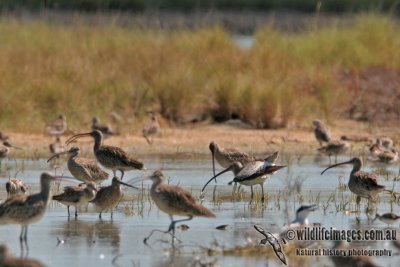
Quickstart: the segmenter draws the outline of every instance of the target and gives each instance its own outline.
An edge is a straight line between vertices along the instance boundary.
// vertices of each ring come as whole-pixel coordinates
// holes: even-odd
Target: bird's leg
[[[264,194],[263,183],[260,184],[261,188],[261,195],[262,193],[261,198],[262,205],[264,205],[264,199],[265,201],[264,196]]]
[[[251,186],[251,199],[249,204],[251,205],[253,200],[253,194],[254,196],[253,190],[253,186]]]
[[[111,209],[111,220],[113,217],[113,209]]]
[[[24,228],[25,226],[21,226],[21,230],[19,239],[22,245],[23,238],[23,236]]]
[[[67,209],[68,213],[68,217],[70,217],[70,209],[69,208],[70,206],[68,204]]]
[[[112,170],[113,174],[113,177],[116,177],[116,170]]]
[[[360,210],[360,205],[361,197],[357,195],[356,200],[357,211],[358,210]]]
[[[99,214],[99,218],[101,221],[102,217],[102,210]]]
[[[75,218],[77,218],[78,217],[77,208],[75,205]]]
[[[121,182],[122,180],[124,175],[124,171],[122,170],[120,170],[121,174]]]

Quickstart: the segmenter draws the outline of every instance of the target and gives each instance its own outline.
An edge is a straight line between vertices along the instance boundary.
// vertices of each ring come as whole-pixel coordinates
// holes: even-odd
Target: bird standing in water
[[[94,138],[94,153],[97,160],[101,165],[113,171],[114,176],[116,176],[116,172],[118,169],[121,173],[121,181],[125,173],[123,172],[136,169],[141,170],[145,169],[143,163],[132,157],[119,147],[104,145],[102,143],[103,139],[103,135],[98,129],[92,132],[79,134],[73,136],[66,141],[67,145],[79,138],[86,136],[90,136]]]

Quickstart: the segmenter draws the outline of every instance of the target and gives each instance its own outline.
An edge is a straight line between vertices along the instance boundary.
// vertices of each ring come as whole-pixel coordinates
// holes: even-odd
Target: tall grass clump
[[[75,129],[86,128],[92,116],[106,117],[113,111],[125,117],[144,117],[149,109],[156,110],[166,119],[174,123],[186,123],[191,115],[210,116],[218,121],[234,118],[238,118],[258,128],[266,128],[286,126],[309,119],[317,114],[328,119],[336,119],[352,102],[346,95],[348,88],[342,77],[345,72],[358,72],[375,66],[397,71],[400,66],[400,42],[399,27],[390,17],[369,14],[358,16],[351,25],[337,25],[321,28],[317,26],[303,32],[289,33],[275,29],[272,24],[258,30],[255,35],[255,44],[249,49],[241,49],[236,45],[228,32],[219,27],[193,30],[150,30],[117,26],[112,21],[101,26],[76,22],[72,25],[58,24],[51,25],[42,21],[25,22],[6,17],[0,20],[0,97],[0,128],[22,131],[42,131],[45,124],[61,113],[67,116],[70,126]]]

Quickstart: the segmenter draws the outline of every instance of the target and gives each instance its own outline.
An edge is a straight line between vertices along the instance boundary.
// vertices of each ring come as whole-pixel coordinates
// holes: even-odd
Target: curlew
[[[16,178],[10,178],[8,182],[6,184],[7,197],[9,197],[13,195],[21,194],[25,194],[26,193],[28,188],[27,187],[25,183],[21,180]]]
[[[114,177],[112,180],[112,184],[109,186],[104,187],[100,188],[97,193],[95,198],[93,200],[89,201],[94,204],[99,212],[99,217],[101,220],[102,216],[102,212],[106,210],[111,210],[111,219],[113,216],[113,209],[116,207],[123,195],[120,186],[121,184],[132,188],[138,189],[138,188],[120,181],[118,177]]]
[[[143,136],[150,145],[153,143],[153,137],[159,132],[160,128],[157,118],[154,112],[150,112],[149,115],[150,120],[143,126],[142,132]]]
[[[266,179],[272,174],[287,166],[278,166],[271,162],[271,155],[262,161],[259,160],[250,162],[244,166],[239,162],[234,162],[231,166],[212,177],[205,185],[202,190],[202,193],[206,186],[214,179],[220,175],[228,171],[232,170],[235,175],[234,179],[228,183],[230,185],[234,182],[251,187],[251,199],[250,203],[251,205],[254,196],[253,191],[253,185],[260,184],[262,192],[261,199],[262,203],[264,203],[264,188],[263,186]]]
[[[331,134],[329,128],[320,121],[318,120],[313,120],[313,122],[312,122],[315,127],[314,132],[316,138],[320,145],[321,147],[324,142],[329,143],[331,140]]]
[[[69,186],[64,188],[64,192],[61,194],[53,196],[52,199],[63,204],[67,206],[68,213],[68,217],[70,217],[70,212],[69,207],[74,205],[75,209],[75,218],[79,217],[77,211],[78,207],[87,206],[88,202],[94,199],[96,195],[96,188],[94,182],[89,182],[86,186],[82,185],[78,186]]]
[[[24,258],[16,258],[12,256],[7,246],[3,244],[1,245],[0,246],[0,266],[3,267],[44,267],[44,265],[38,261],[36,260]]]
[[[143,163],[135,159],[128,155],[125,151],[118,147],[114,146],[108,146],[102,144],[103,140],[103,134],[99,130],[95,130],[95,131],[88,133],[77,134],[68,139],[66,143],[67,145],[79,138],[86,136],[91,136],[94,140],[94,144],[93,148],[97,161],[104,167],[113,171],[114,176],[116,175],[116,171],[121,171],[121,181],[124,176],[125,171],[128,171],[136,169],[139,170],[145,170]]]
[[[106,124],[101,124],[100,121],[98,117],[93,117],[92,122],[92,131],[98,130],[102,133],[105,138],[109,136],[117,134],[112,129],[112,127]]]
[[[78,157],[80,153],[80,149],[77,147],[72,147],[67,151],[61,152],[56,154],[49,158],[47,162],[48,162],[55,157],[57,157],[63,154],[68,154],[69,158],[67,163],[68,169],[75,178],[80,181],[87,183],[93,182],[97,184],[107,179],[109,175],[99,167],[97,163],[94,160]]]
[[[357,204],[361,203],[360,202],[361,198],[365,198],[369,200],[375,201],[379,193],[383,191],[389,191],[385,190],[385,186],[378,184],[379,178],[377,174],[371,173],[361,171],[362,165],[362,161],[359,157],[355,157],[348,161],[332,165],[322,171],[321,175],[325,173],[329,169],[342,165],[347,164],[352,164],[353,168],[350,174],[350,177],[348,185],[350,191],[357,195]]]
[[[153,200],[159,209],[170,216],[171,222],[168,229],[165,233],[171,233],[174,238],[175,234],[175,224],[177,223],[191,220],[194,216],[209,217],[215,217],[215,214],[205,207],[196,201],[190,193],[177,186],[171,185],[164,183],[165,178],[161,171],[157,170],[150,177],[153,183],[150,190],[150,194]],[[187,216],[187,219],[176,220],[172,219],[174,215],[179,216]],[[144,243],[146,243],[153,233],[159,230],[153,230],[148,237],[144,238]]]
[[[101,132],[97,130],[94,131],[75,135],[68,139],[66,143],[67,145],[77,139],[86,136],[90,136],[94,138],[94,153],[97,160],[101,165],[113,171],[114,176],[116,176],[116,172],[118,169],[121,173],[121,181],[125,171],[136,169],[143,170],[144,168],[143,163],[135,159],[126,153],[125,151],[118,147],[104,145],[102,144],[103,136]]]
[[[27,239],[28,225],[32,224],[38,221],[42,218],[45,213],[47,205],[49,201],[50,195],[50,181],[57,178],[47,173],[42,173],[40,178],[41,188],[41,192],[27,196],[25,195],[16,195],[12,196],[0,205],[0,225],[5,224],[17,224],[21,225],[21,231],[20,236],[21,248],[24,241],[27,245]]]
[[[376,221],[374,220],[378,219],[383,222],[389,225],[395,224],[395,223],[399,222],[400,218],[400,216],[399,216],[395,214],[390,212],[391,213],[386,213],[381,215],[377,213],[373,221]]]
[[[1,164],[3,159],[5,158],[9,155],[11,148],[18,149],[22,149],[13,145],[12,144],[9,140],[5,140],[4,142],[3,140],[3,144],[4,145],[0,146],[0,170],[1,168]]]
[[[67,126],[66,117],[63,115],[59,115],[59,116],[56,120],[49,124],[45,127],[45,131],[49,134],[57,138],[58,137],[59,137],[67,130]]]

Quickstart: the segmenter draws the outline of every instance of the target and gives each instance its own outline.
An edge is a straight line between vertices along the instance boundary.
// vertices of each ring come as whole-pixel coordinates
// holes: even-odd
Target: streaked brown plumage
[[[99,118],[97,117],[93,117],[92,122],[92,131],[98,130],[102,132],[103,136],[106,137],[117,134],[112,130],[112,127],[106,124],[101,124]]]
[[[38,261],[36,260],[24,258],[25,259],[17,258],[16,258],[11,255],[7,246],[3,244],[4,245],[0,245],[0,266],[3,267],[43,267],[44,265]]]
[[[320,145],[321,147],[324,142],[326,142],[327,143],[331,141],[331,136],[329,128],[320,121],[319,120],[315,120],[312,122],[315,127],[314,132],[316,138]]]
[[[24,194],[26,193],[28,188],[27,187],[25,183],[21,180],[16,178],[10,178],[6,185],[7,196],[9,197],[13,195],[20,194]]]
[[[70,215],[69,207],[74,205],[75,209],[75,217],[79,216],[77,212],[78,207],[85,206],[87,205],[89,201],[94,199],[96,195],[96,188],[94,183],[91,182],[83,186],[71,186],[65,187],[63,193],[52,197],[52,199],[57,201],[67,206],[68,214],[68,218]]]
[[[99,218],[101,219],[102,212],[107,210],[111,210],[111,219],[113,216],[113,210],[119,202],[123,195],[120,186],[121,184],[132,188],[138,189],[138,188],[122,182],[123,181],[120,181],[118,177],[114,177],[112,180],[112,184],[109,186],[103,187],[97,192],[96,196],[93,200],[89,201],[94,204],[99,212]]]
[[[213,166],[213,173],[215,176],[215,164],[214,162],[215,160],[225,169],[229,167],[235,162],[239,162],[244,165],[245,165],[250,162],[253,161],[257,160],[257,158],[246,153],[245,153],[233,148],[225,148],[219,147],[219,145],[213,141],[209,144],[209,148],[212,154]]]
[[[144,137],[149,144],[152,144],[153,142],[153,137],[159,132],[160,126],[157,119],[156,114],[155,116],[154,112],[150,112],[149,115],[150,120],[144,126],[142,130],[143,137]]]
[[[350,191],[357,195],[357,202],[358,204],[361,198],[366,198],[369,200],[375,200],[377,196],[380,192],[385,191],[385,186],[378,184],[379,176],[375,174],[361,171],[362,166],[362,162],[360,158],[356,157],[348,161],[332,165],[325,169],[321,174],[322,174],[329,169],[338,166],[345,164],[352,164],[353,168],[350,174],[350,177],[348,185]]]
[[[157,170],[153,174],[150,178],[153,182],[152,186],[150,190],[150,194],[153,200],[159,209],[169,215],[171,219],[171,223],[167,232],[171,232],[172,230],[172,235],[174,235],[175,227],[175,223],[190,220],[195,216],[208,217],[215,217],[215,214],[195,200],[190,193],[177,186],[171,185],[164,183],[165,178],[161,171]],[[186,219],[176,221],[172,220],[174,215],[183,216],[188,216],[188,218]],[[151,234],[144,241],[145,243]]]
[[[21,225],[20,241],[27,241],[27,231],[28,225],[36,222],[42,218],[46,210],[47,205],[49,200],[50,192],[50,181],[55,178],[48,173],[42,173],[40,178],[41,188],[41,192],[27,196],[25,195],[15,195],[8,198],[5,202],[0,205],[0,224],[17,224]]]
[[[66,118],[64,115],[60,115],[56,120],[49,124],[45,127],[45,131],[49,134],[52,135],[57,138],[58,137],[60,137],[67,129],[67,125]]]
[[[80,153],[80,149],[77,147],[72,147],[67,151],[58,153],[49,158],[48,163],[52,158],[57,157],[63,154],[68,154],[69,158],[67,163],[68,169],[75,178],[85,183],[91,183],[89,182],[99,183],[107,179],[109,175],[99,167],[97,163],[94,160],[78,157]]]
[[[125,171],[136,169],[142,170],[144,167],[143,163],[135,159],[126,153],[125,151],[118,147],[112,146],[102,145],[103,136],[101,132],[96,130],[89,133],[77,134],[68,139],[66,143],[67,145],[73,141],[81,137],[90,136],[94,138],[94,153],[98,162],[104,167],[112,170],[115,177],[117,169],[121,172],[121,181]]]

